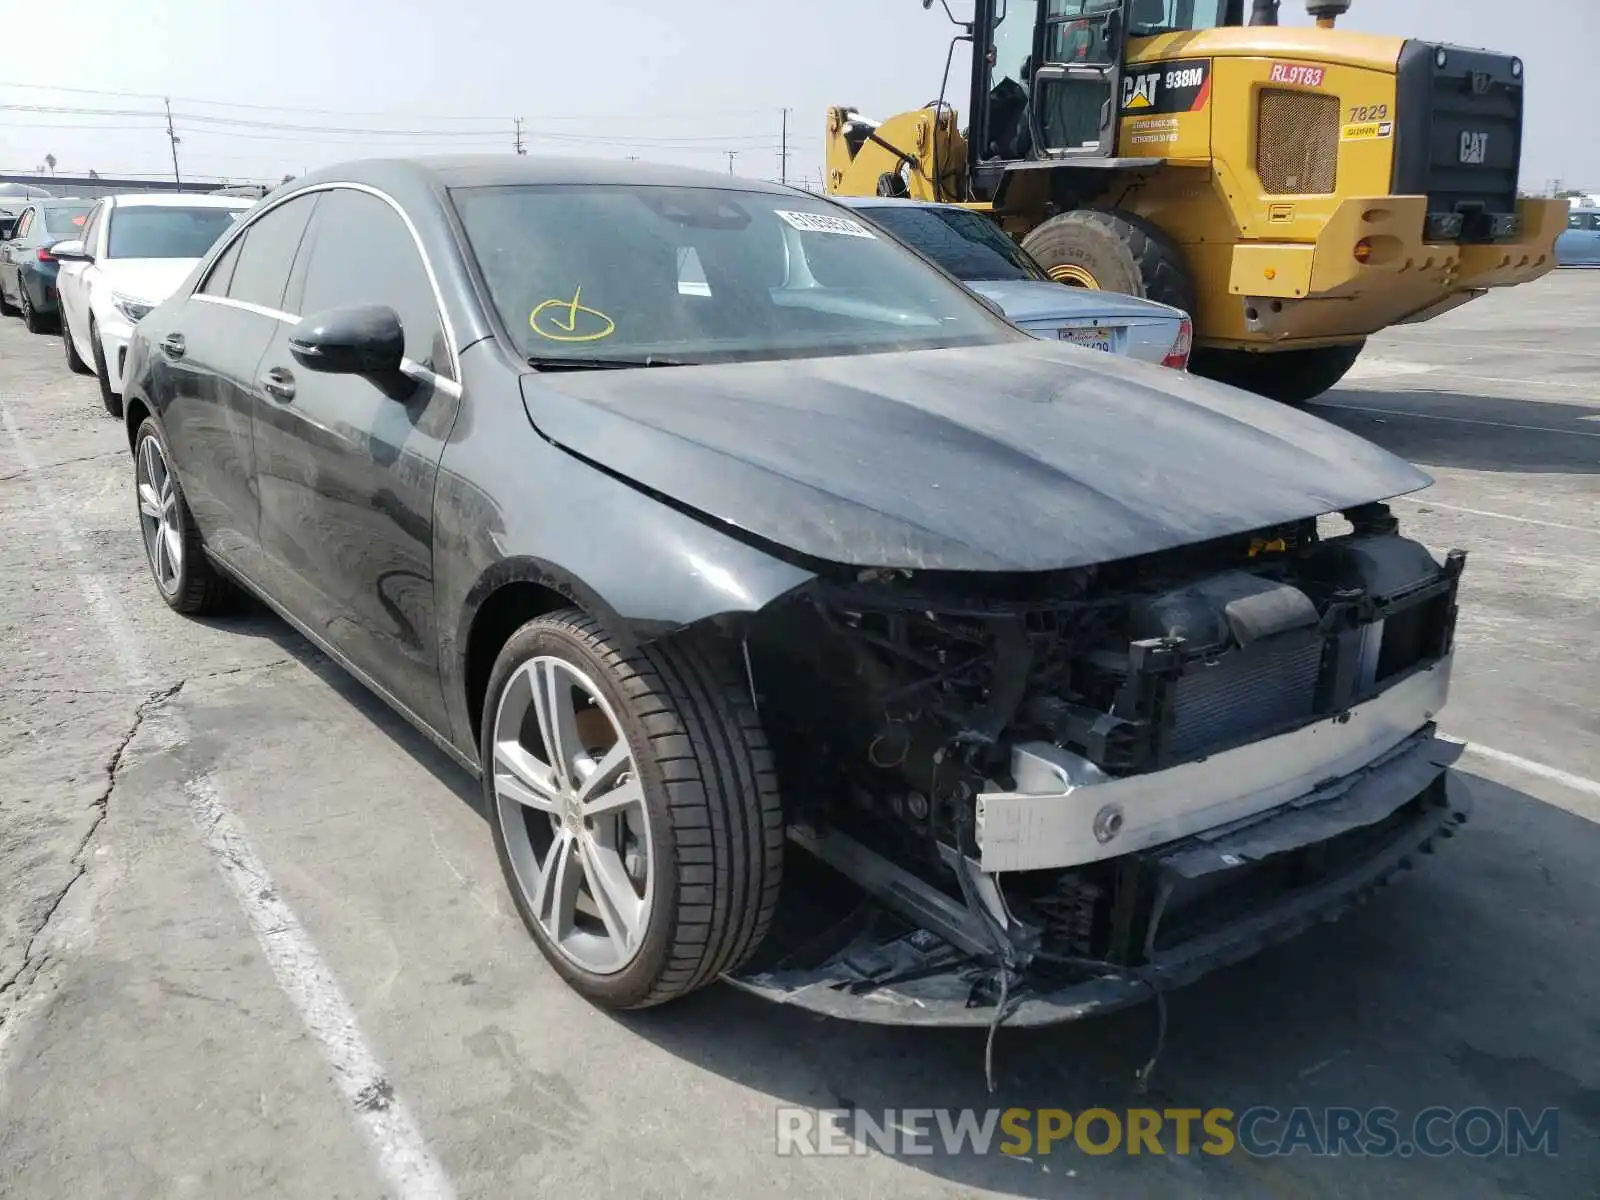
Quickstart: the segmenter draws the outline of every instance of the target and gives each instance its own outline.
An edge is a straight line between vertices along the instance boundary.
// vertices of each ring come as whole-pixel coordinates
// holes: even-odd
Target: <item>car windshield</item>
[[[963,281],[1048,280],[1048,276],[1025,252],[988,217],[964,209],[922,206],[913,204],[878,204],[865,209],[865,215]]]
[[[633,185],[518,185],[453,190],[452,196],[495,307],[524,356],[537,364],[596,366],[773,359],[997,343],[1021,337],[963,289],[896,243],[830,202],[797,194],[713,188]]]
[[[111,210],[107,258],[148,259],[201,258],[238,216],[240,210],[220,207],[191,207],[164,205],[120,205]]]
[[[81,236],[87,217],[93,206],[92,202],[74,205],[54,205],[42,207],[41,211],[45,232],[50,238],[57,239],[75,238]]]

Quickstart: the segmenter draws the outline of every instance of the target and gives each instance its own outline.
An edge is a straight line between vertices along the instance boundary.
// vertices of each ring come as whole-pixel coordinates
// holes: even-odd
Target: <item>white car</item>
[[[218,238],[254,202],[246,198],[213,196],[201,193],[152,193],[107,196],[98,202],[83,225],[83,238],[56,243],[50,251],[60,262],[57,287],[66,360],[73,371],[97,374],[105,407],[114,417],[122,414],[122,375],[128,341],[135,323],[174,292]]]

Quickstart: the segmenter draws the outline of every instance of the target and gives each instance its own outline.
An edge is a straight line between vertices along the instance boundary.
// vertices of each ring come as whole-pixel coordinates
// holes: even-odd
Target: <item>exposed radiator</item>
[[[1272,638],[1221,656],[1212,666],[1193,666],[1175,685],[1172,695],[1173,722],[1167,748],[1169,760],[1190,758],[1254,739],[1277,727],[1313,716],[1319,672],[1323,651],[1323,639],[1313,632]]]

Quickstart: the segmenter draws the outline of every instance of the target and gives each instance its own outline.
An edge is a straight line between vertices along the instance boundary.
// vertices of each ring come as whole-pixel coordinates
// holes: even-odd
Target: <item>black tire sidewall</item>
[[[191,548],[198,550],[197,539],[193,534],[192,520],[172,463],[169,445],[159,422],[152,414],[142,422],[136,434],[133,447],[134,477],[134,501],[141,545],[145,550],[147,567],[162,599],[176,611],[183,611],[181,599],[189,588],[191,572],[194,568],[195,556]],[[173,592],[169,594],[163,586],[144,537],[143,517],[139,511],[138,478],[138,463],[141,450],[146,438],[155,437],[161,449],[168,471],[172,473],[172,481],[177,502],[175,508],[184,550],[182,564],[175,580]]]
[[[672,956],[679,890],[677,846],[662,772],[650,750],[650,736],[608,665],[572,623],[586,619],[575,609],[532,620],[514,633],[497,656],[485,693],[479,743],[483,797],[503,875],[519,915],[550,964],[575,990],[608,1006],[631,1007],[647,998]],[[628,740],[642,784],[653,855],[651,913],[643,944],[626,967],[611,975],[596,975],[574,964],[553,946],[530,910],[510,862],[494,790],[494,731],[499,702],[513,672],[531,658],[544,655],[558,656],[578,667],[599,687]]]

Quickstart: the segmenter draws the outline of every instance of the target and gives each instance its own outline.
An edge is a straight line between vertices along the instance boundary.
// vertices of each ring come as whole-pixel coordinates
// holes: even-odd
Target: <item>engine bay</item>
[[[1316,518],[1105,565],[1031,576],[965,575],[868,570],[820,579],[760,614],[745,633],[754,692],[775,750],[791,829],[819,831],[810,848],[898,910],[912,931],[932,924],[942,940],[992,947],[994,955],[1140,966],[1154,961],[1161,949],[1211,930],[1368,854],[1385,832],[1444,802],[1442,791],[1271,869],[1208,874],[1203,883],[1174,882],[1164,846],[1067,869],[985,872],[979,868],[978,809],[985,793],[1047,794],[1162,772],[1335,718],[1450,655],[1464,552],[1452,551],[1441,564],[1423,545],[1402,536],[1388,507],[1375,503],[1343,513],[1349,531],[1329,535]],[[977,920],[940,926],[941,897]]]

